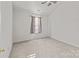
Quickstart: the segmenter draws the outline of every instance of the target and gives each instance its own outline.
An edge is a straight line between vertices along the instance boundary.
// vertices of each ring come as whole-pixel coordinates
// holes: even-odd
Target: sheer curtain
[[[42,26],[41,21],[41,17],[39,17],[31,16],[32,20],[31,18],[31,33],[41,33],[42,31]]]

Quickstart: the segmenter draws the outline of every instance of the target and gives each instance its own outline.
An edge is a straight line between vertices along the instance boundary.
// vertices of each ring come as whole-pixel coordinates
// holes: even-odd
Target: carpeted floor
[[[13,58],[55,58],[56,57],[57,58],[62,57],[60,58],[65,58],[63,57],[68,58],[79,57],[79,48],[73,47],[75,46],[69,45],[64,43],[51,38],[45,38],[43,39],[38,39],[26,41],[22,43],[17,43],[13,45],[13,47],[12,52],[10,57]]]

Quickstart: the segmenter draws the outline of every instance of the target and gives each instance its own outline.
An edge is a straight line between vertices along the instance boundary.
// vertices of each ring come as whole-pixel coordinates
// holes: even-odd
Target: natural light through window
[[[40,33],[41,31],[41,18],[39,17],[32,16],[31,29],[31,33]]]

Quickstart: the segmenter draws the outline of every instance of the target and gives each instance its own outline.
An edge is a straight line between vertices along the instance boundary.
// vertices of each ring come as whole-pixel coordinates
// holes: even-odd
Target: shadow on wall
[[[49,22],[51,30],[50,34],[51,32],[51,37],[52,37],[58,40],[71,44],[76,46],[79,47],[79,7],[78,9],[79,5],[79,2],[65,2],[59,6],[50,16],[49,18]]]

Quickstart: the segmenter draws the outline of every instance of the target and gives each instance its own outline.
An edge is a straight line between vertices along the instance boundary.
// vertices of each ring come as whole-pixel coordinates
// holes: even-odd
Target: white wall
[[[1,7],[0,9],[0,40],[1,38]],[[1,1],[0,3],[1,4]],[[0,6],[1,6],[2,5],[0,5]]]
[[[2,44],[1,41],[1,8],[0,9],[0,49]],[[1,2],[0,1],[0,5],[1,7]],[[1,56],[1,55],[0,54],[0,56]]]
[[[13,14],[13,40],[14,42],[25,41],[26,40],[39,38],[48,36],[47,23],[47,17],[43,17],[42,20],[42,29],[43,27],[42,33],[38,34],[32,34],[30,33],[31,23],[31,16],[29,12],[27,10],[20,7],[14,7]]]
[[[12,2],[0,2],[0,15],[1,19],[0,17],[1,23],[1,31],[0,35],[1,33],[0,44],[0,48],[4,48],[6,50],[4,52],[0,53],[0,58],[3,57],[9,57],[10,52],[12,47]]]
[[[51,29],[50,34],[51,32],[51,37],[61,41],[65,42],[69,44],[71,44],[75,46],[78,46],[79,48],[79,2],[65,2],[59,6],[49,17],[49,24],[51,25],[49,25]]]

